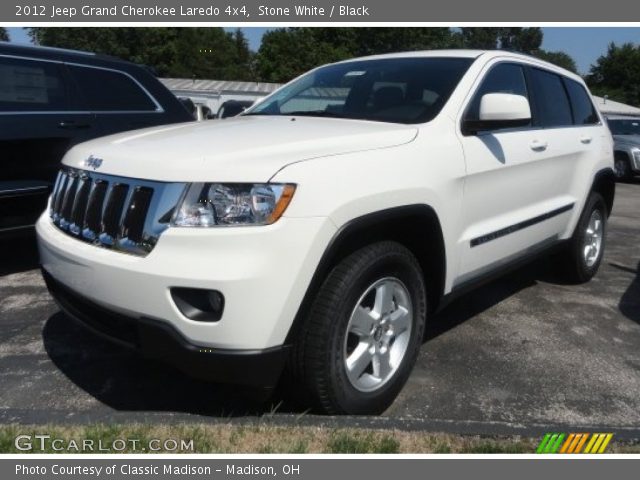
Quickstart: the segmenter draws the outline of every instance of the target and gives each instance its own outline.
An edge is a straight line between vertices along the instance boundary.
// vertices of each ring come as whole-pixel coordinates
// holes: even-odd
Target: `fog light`
[[[215,322],[221,319],[224,308],[224,297],[221,292],[214,290],[201,289],[177,287],[170,288],[170,290],[173,301],[181,313],[186,317],[192,320],[206,322]]]
[[[221,293],[217,291],[208,291],[208,298],[209,304],[212,310],[216,312],[221,312],[223,308],[224,304],[224,299]]]

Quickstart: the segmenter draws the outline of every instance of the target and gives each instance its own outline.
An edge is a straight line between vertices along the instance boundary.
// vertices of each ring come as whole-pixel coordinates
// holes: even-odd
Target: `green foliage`
[[[460,29],[459,38],[459,43],[461,48],[480,49],[496,49],[499,45],[499,39],[501,28],[479,27],[466,27]]]
[[[9,41],[9,37],[8,33],[6,29],[2,27],[0,27],[0,41]]]
[[[541,49],[531,53],[536,57],[566,69],[572,72],[577,73],[577,67],[575,62],[573,58],[564,52],[558,51],[548,51]]]
[[[334,433],[329,440],[327,445],[328,453],[348,453],[355,454],[374,453],[383,454],[398,453],[400,448],[399,442],[391,436],[387,435],[379,437],[369,433],[343,431]]]
[[[600,56],[591,68],[586,80],[590,88],[595,95],[608,96],[613,100],[637,106],[640,105],[640,44],[625,43],[619,46],[611,42],[605,55]]]
[[[160,76],[191,78],[210,78],[222,80],[251,80],[251,53],[248,47],[248,43],[241,31],[229,33],[220,28],[143,28],[121,27],[111,28],[37,27],[27,29],[34,43],[47,46],[84,50],[114,56],[137,63],[152,66]]]
[[[526,445],[515,442],[507,444],[488,440],[476,443],[462,449],[462,453],[491,454],[515,454],[530,453]]]
[[[540,49],[543,38],[543,33],[540,27],[530,27],[526,28],[518,27],[463,27],[457,35],[459,46],[463,48],[480,49],[501,49],[520,52],[530,54]]]

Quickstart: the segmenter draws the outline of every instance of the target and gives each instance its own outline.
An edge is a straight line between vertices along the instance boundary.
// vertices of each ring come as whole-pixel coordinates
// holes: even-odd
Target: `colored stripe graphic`
[[[613,436],[611,433],[570,433],[567,435],[563,433],[549,433],[544,436],[535,453],[544,454],[553,454],[557,453],[564,454],[577,454],[582,453],[599,454],[604,453]]]

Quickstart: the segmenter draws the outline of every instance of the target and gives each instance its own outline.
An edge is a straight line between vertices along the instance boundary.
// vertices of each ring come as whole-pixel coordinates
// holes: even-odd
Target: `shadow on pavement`
[[[456,299],[433,317],[427,324],[425,335],[425,342],[437,337],[498,304],[521,291],[534,286],[540,281],[548,283],[561,284],[562,280],[553,270],[550,257],[542,257],[525,266],[521,267],[506,275],[477,288]]]
[[[278,401],[262,402],[257,397],[259,392],[194,380],[169,366],[143,358],[134,352],[102,339],[59,312],[49,318],[43,329],[43,339],[46,352],[57,368],[75,384],[101,402],[118,411],[146,411],[177,412],[222,417],[262,415],[275,409]]]
[[[628,267],[612,263],[610,264],[613,268],[636,275],[629,285],[627,289],[622,296],[619,303],[619,308],[622,314],[636,323],[640,324],[640,262],[638,265],[636,271]]]

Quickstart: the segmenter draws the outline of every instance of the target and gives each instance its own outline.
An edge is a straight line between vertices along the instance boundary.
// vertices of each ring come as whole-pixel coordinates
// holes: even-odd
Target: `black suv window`
[[[483,80],[474,97],[465,116],[465,120],[479,120],[480,103],[483,95],[491,93],[508,93],[528,97],[527,87],[523,67],[517,64],[503,63],[492,68]]]
[[[82,92],[90,110],[102,112],[113,111],[153,111],[157,109],[156,105],[145,91],[127,75],[114,71],[96,68],[75,66],[70,66],[70,71],[77,82]]]
[[[4,57],[0,57],[0,111],[16,111],[27,112],[50,111],[60,111],[68,109],[66,88],[59,64],[48,62],[42,62]]]
[[[598,116],[591,100],[588,94],[583,86],[576,82],[567,78],[564,78],[564,82],[570,99],[574,120],[574,124],[579,125],[588,125],[597,124],[599,120]]]
[[[568,96],[560,76],[556,74],[535,68],[531,72],[532,87],[534,91],[537,105],[537,116],[540,127],[552,127],[569,126],[573,124],[572,112]]]

